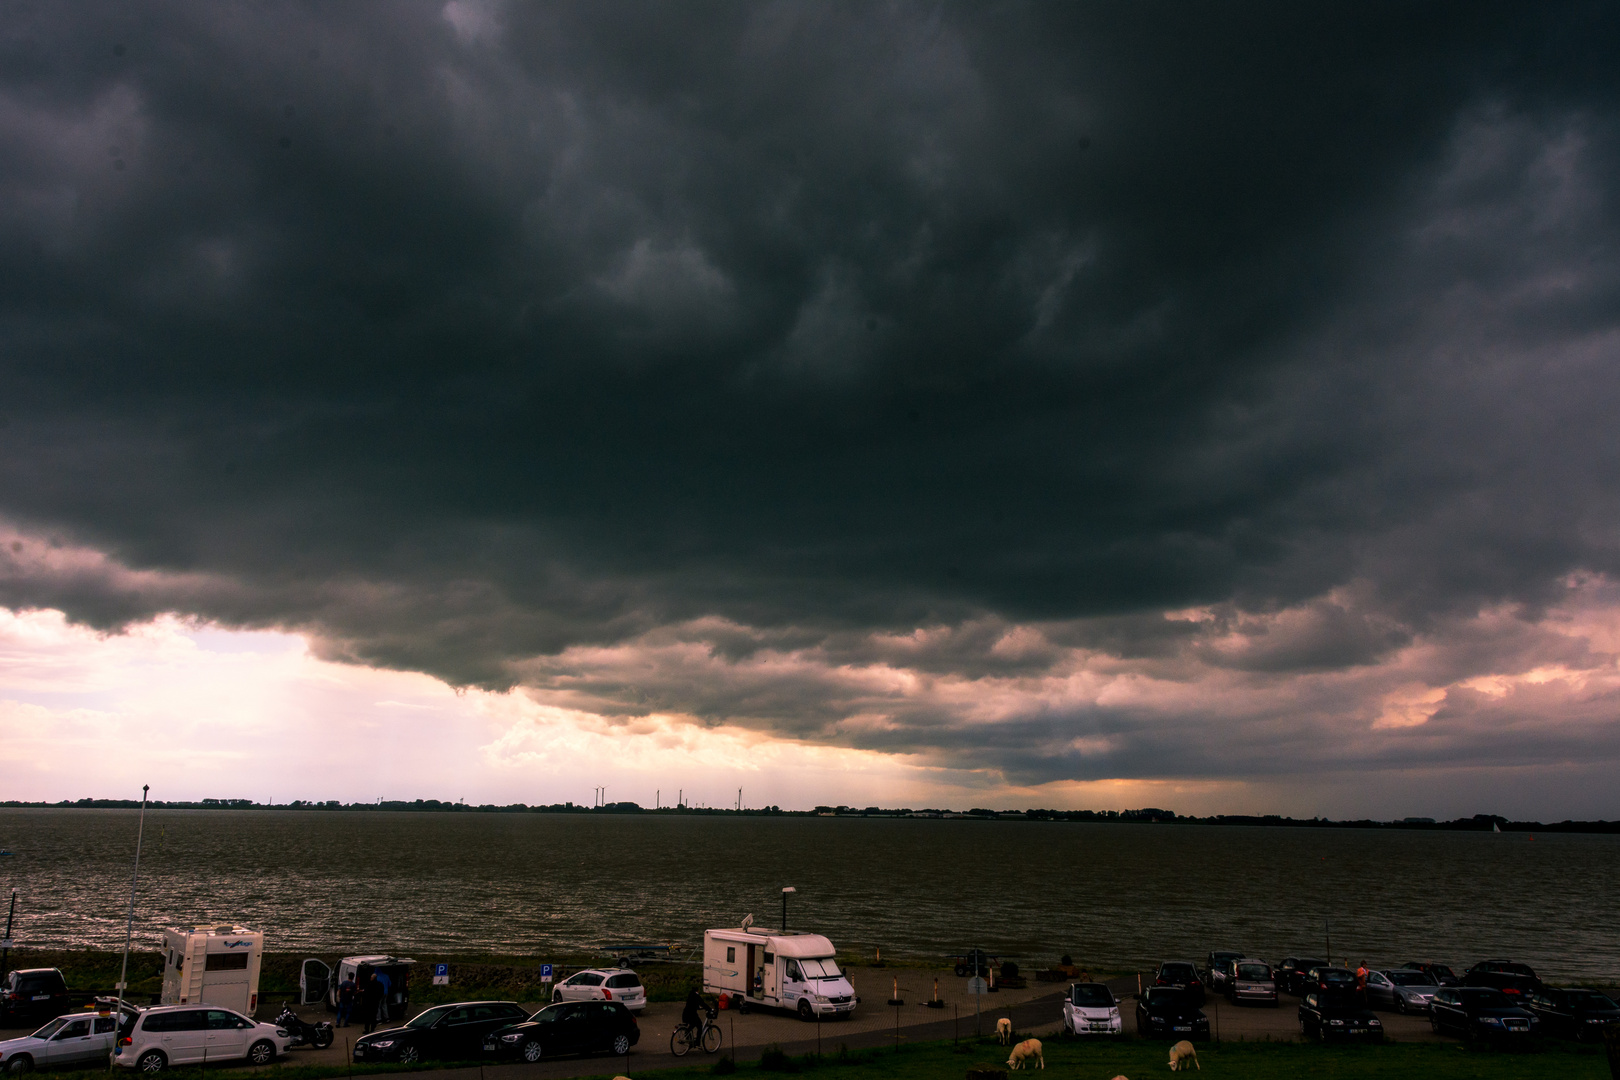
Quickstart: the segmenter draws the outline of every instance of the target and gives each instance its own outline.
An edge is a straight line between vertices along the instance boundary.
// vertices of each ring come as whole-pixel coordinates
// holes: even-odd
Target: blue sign
[[[549,982],[553,981],[553,965],[548,963],[540,965],[541,978],[542,982]]]
[[[434,975],[436,976],[447,977],[449,973],[448,968],[448,964],[436,964],[434,968]]]

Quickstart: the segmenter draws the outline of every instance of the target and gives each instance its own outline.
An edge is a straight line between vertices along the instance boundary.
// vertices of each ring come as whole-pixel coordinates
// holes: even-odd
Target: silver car
[[[12,1074],[24,1073],[35,1069],[54,1070],[97,1061],[106,1062],[116,1039],[117,1020],[114,1016],[80,1012],[53,1019],[29,1035],[0,1042],[0,1069]]]
[[[1441,988],[1428,973],[1415,969],[1401,968],[1369,971],[1366,980],[1366,995],[1369,1006],[1391,1008],[1400,1013],[1428,1013],[1433,995]]]
[[[1245,958],[1236,961],[1232,966],[1232,973],[1228,983],[1228,995],[1235,1005],[1245,1002],[1257,1002],[1275,1007],[1278,1003],[1277,990],[1272,969],[1261,959]]]

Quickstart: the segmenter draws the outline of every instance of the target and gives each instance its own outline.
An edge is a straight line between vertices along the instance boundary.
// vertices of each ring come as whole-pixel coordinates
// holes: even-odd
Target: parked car
[[[1443,987],[1432,997],[1430,1015],[1432,1028],[1437,1033],[1450,1032],[1468,1039],[1486,1039],[1499,1042],[1524,1041],[1539,1033],[1540,1021],[1529,1011],[1520,1007],[1499,990],[1481,987]]]
[[[1437,985],[1444,987],[1460,985],[1461,980],[1448,965],[1435,962],[1408,962],[1402,965],[1405,968],[1422,971],[1429,975]]]
[[[1440,987],[1427,972],[1400,968],[1369,971],[1366,982],[1367,1005],[1375,1007],[1389,1007],[1402,1014],[1427,1012],[1431,998]]]
[[[179,1005],[150,1007],[122,1024],[113,1057],[114,1064],[138,1069],[146,1073],[157,1073],[169,1066],[244,1058],[255,1065],[265,1065],[286,1052],[291,1040],[289,1032],[272,1024],[257,1022],[233,1010],[210,1006]]]
[[[1336,1039],[1363,1041],[1382,1041],[1383,1029],[1381,1022],[1373,1012],[1363,1007],[1353,997],[1317,991],[1306,995],[1299,1004],[1298,1013],[1302,1035],[1325,1042]]]
[[[1460,986],[1485,987],[1499,990],[1522,1005],[1543,985],[1530,966],[1505,960],[1487,960],[1474,965],[1461,977]]]
[[[1137,997],[1136,1020],[1138,1035],[1145,1037],[1163,1037],[1177,1039],[1209,1039],[1209,1021],[1196,1002],[1183,990],[1172,987],[1149,987]]]
[[[1205,987],[1192,963],[1183,961],[1168,961],[1161,964],[1155,976],[1154,986],[1175,988],[1185,991],[1192,1002],[1200,1007],[1205,1001]]]
[[[1285,957],[1274,973],[1279,989],[1297,996],[1302,996],[1306,991],[1306,978],[1310,969],[1328,966],[1328,961],[1311,957]]]
[[[1122,1033],[1122,1022],[1118,1006],[1119,1001],[1105,985],[1098,983],[1076,983],[1071,985],[1062,1009],[1064,1031],[1074,1035],[1093,1034],[1118,1035]]]
[[[1227,982],[1227,996],[1235,1005],[1247,1002],[1257,1002],[1275,1007],[1278,1003],[1276,984],[1272,970],[1264,961],[1252,958],[1246,958],[1235,961],[1233,975]]]
[[[0,1042],[0,1069],[13,1075],[37,1069],[56,1070],[63,1067],[98,1061],[105,1062],[115,1042],[118,1027],[116,1017],[79,1013],[54,1018],[29,1035]]]
[[[496,1030],[527,1018],[527,1012],[514,1001],[476,1001],[447,1004],[426,1009],[402,1026],[378,1031],[363,1036],[354,1044],[353,1055],[355,1063],[393,1061],[409,1064],[426,1059],[474,1060],[482,1055],[485,1037]]]
[[[1579,1041],[1602,1038],[1603,1024],[1620,1023],[1620,1005],[1599,991],[1580,988],[1565,989],[1544,987],[1531,995],[1528,1005],[1531,1012],[1540,1020],[1545,1033],[1574,1038]]]
[[[496,1029],[484,1037],[482,1048],[485,1057],[516,1058],[532,1063],[563,1054],[606,1052],[622,1056],[639,1041],[639,1027],[634,1016],[620,1001],[597,1000],[586,1002],[565,1002],[547,1006],[521,1022]]]
[[[1357,981],[1355,972],[1343,967],[1327,966],[1320,966],[1309,969],[1303,982],[1304,994],[1319,993],[1331,996],[1349,996],[1357,994]]]
[[[58,968],[16,969],[6,974],[0,985],[0,1025],[13,1026],[39,1022],[66,1013],[70,1007],[69,992],[62,974]]]
[[[1243,958],[1245,953],[1232,951],[1211,951],[1207,957],[1204,972],[1205,983],[1211,992],[1224,992],[1230,975],[1230,964]]]
[[[553,990],[552,1001],[618,1000],[632,1011],[641,1011],[646,1006],[646,992],[635,970],[622,969],[589,969],[578,972],[557,984]]]

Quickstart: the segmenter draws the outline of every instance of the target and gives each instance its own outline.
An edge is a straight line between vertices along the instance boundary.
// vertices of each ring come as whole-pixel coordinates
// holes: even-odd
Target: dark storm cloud
[[[1025,676],[1061,667],[1076,649],[1148,665],[1255,676],[1353,672],[1503,604],[1533,623],[1572,571],[1616,572],[1617,277],[1615,16],[1599,5],[1374,5],[499,5],[460,0],[446,5],[17,7],[0,47],[0,511],[27,539],[106,553],[96,568],[17,549],[0,570],[0,603],[56,606],[105,628],[166,610],[313,632],[327,654],[495,687],[534,677],[569,647],[652,641],[698,623],[722,685],[605,683],[592,693],[606,713],[657,707],[859,745],[982,754],[986,737],[958,710],[921,711],[884,735],[838,727],[860,704],[818,676],[749,690],[736,668],[762,651],[968,678]],[[1047,772],[1085,768],[1052,741],[1089,736],[1111,770],[1207,770],[1264,759],[1276,731],[1262,715],[1220,751],[1188,727],[1165,735],[1131,711],[1029,717],[993,736]],[[1365,711],[1367,686],[1312,708]],[[1470,670],[1522,655],[1494,640]]]

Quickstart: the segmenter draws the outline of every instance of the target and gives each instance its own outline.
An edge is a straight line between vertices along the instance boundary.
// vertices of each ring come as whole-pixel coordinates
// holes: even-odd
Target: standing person
[[[337,1027],[347,1027],[353,1010],[356,994],[356,985],[352,975],[346,974],[337,989]]]
[[[1355,990],[1358,1001],[1365,1005],[1368,973],[1367,961],[1363,960],[1355,973]]]
[[[361,993],[361,1010],[364,1027],[364,1034],[370,1034],[375,1030],[383,997],[383,987],[375,972],[371,972]]]

